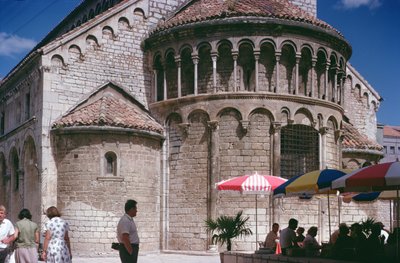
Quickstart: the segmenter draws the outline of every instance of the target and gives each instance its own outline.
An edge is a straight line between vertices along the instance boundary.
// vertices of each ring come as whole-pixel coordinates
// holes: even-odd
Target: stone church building
[[[74,255],[98,255],[112,253],[110,245],[115,240],[115,229],[127,198],[138,200],[138,223],[142,252],[170,250],[193,251],[207,251],[210,241],[203,224],[206,218],[234,214],[241,209],[250,219],[251,228],[259,234],[235,241],[233,249],[256,249],[256,240],[263,240],[273,221],[285,227],[290,216],[298,218],[302,227],[319,226],[319,240],[328,241],[327,199],[317,197],[307,200],[292,198],[273,200],[268,196],[258,196],[258,208],[256,212],[254,196],[215,192],[214,184],[220,180],[256,172],[289,178],[301,173],[324,168],[355,168],[378,162],[382,155],[382,147],[375,142],[377,112],[382,98],[349,63],[352,47],[339,31],[316,17],[317,0],[86,0],[75,9],[34,48],[0,83],[0,202],[7,206],[10,218],[14,221],[21,208],[30,208],[37,223],[45,220],[43,212],[48,206],[57,205],[70,224],[70,233]],[[389,224],[389,204],[384,202],[368,204],[343,204],[340,200],[330,200],[332,229],[340,222],[352,223],[370,216]]]

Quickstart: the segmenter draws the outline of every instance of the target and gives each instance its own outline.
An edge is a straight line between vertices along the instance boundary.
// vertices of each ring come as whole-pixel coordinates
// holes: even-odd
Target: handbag
[[[121,246],[121,244],[117,242],[112,242],[111,247],[111,248],[115,250],[119,250]]]

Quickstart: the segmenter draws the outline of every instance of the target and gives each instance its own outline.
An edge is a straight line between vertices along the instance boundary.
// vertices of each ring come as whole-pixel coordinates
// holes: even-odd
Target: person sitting
[[[344,260],[350,260],[354,259],[355,255],[355,243],[353,239],[349,236],[349,231],[350,233],[348,226],[345,224],[341,224],[339,228],[339,234],[337,239],[333,246],[333,256],[335,259]]]
[[[298,227],[296,231],[297,236],[296,237],[296,241],[299,246],[300,246],[304,245],[302,244],[305,238],[304,234],[305,230],[303,227]]]
[[[275,252],[277,244],[278,241],[279,243],[279,234],[278,236],[279,228],[279,224],[277,223],[273,223],[272,228],[272,230],[268,233],[264,242],[264,247],[270,249],[274,252]]]
[[[400,245],[398,242],[399,239],[400,241],[400,228],[394,228],[393,232],[389,234],[389,236],[387,242],[384,246],[384,252],[385,256],[383,261],[386,262],[391,263],[398,262],[396,259],[397,255],[397,251],[399,251],[400,249]]]
[[[289,221],[289,226],[281,231],[280,236],[280,243],[282,251],[282,255],[287,255],[287,250],[290,248],[294,247],[298,247],[296,240],[296,235],[295,231],[298,225],[298,221],[296,219],[292,218]]]
[[[339,233],[339,229],[341,225],[346,226],[348,225],[345,223],[341,223],[340,225],[339,223],[339,228],[334,231],[331,235],[329,240],[329,244],[334,245],[338,237]]]
[[[374,223],[371,229],[371,233],[367,239],[366,246],[366,250],[368,255],[368,259],[373,260],[377,260],[381,259],[384,253],[384,238],[381,237],[381,225],[378,223]]]
[[[354,241],[356,257],[357,259],[362,261],[366,259],[366,242],[367,240],[365,235],[362,230],[362,226],[358,223],[355,223],[351,225],[351,232],[350,236],[352,237]]]
[[[318,228],[314,226],[313,226],[311,227],[310,227],[305,238],[304,237],[303,246],[306,251],[306,256],[311,256],[309,257],[315,256],[319,256],[320,254],[320,250],[322,247],[318,242],[315,237],[317,236]]]

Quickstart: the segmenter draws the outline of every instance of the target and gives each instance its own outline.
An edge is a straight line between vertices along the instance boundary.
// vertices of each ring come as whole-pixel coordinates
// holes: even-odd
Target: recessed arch
[[[221,45],[225,45],[230,46],[228,47],[232,50],[233,49],[233,45],[232,42],[226,39],[223,39],[219,41],[216,46],[217,50],[219,50]]]
[[[286,40],[282,42],[279,48],[281,50],[286,46],[290,46],[294,51],[296,53],[298,49],[297,48],[296,44],[292,41],[290,40]]]
[[[266,39],[262,39],[259,44],[260,49],[263,45],[268,45],[268,44],[272,46],[270,47],[273,47],[274,52],[277,48],[276,44],[274,40],[269,38],[264,38]]]
[[[89,46],[94,48],[99,46],[99,44],[97,38],[93,35],[88,35],[86,39],[86,44]]]
[[[146,16],[145,11],[141,8],[135,8],[133,12],[135,15],[140,16],[144,18],[146,18]]]
[[[193,51],[193,49],[191,45],[189,44],[184,44],[180,47],[179,52],[180,56],[182,53],[183,52],[186,50],[189,50],[190,55]]]
[[[62,56],[58,54],[56,54],[51,57],[51,65],[54,67],[63,67],[65,65],[64,60]]]
[[[125,17],[120,17],[118,21],[118,27],[121,29],[128,29],[130,28],[130,24],[129,20]]]
[[[297,124],[301,124],[311,126],[313,126],[314,122],[314,119],[311,112],[307,109],[305,108],[301,108],[297,110],[294,115],[294,123]]]

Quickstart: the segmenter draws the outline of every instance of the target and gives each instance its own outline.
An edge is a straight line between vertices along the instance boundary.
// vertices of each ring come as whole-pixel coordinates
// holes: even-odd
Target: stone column
[[[299,93],[299,64],[301,57],[301,53],[296,53],[296,57],[295,74],[295,94],[298,95]],[[306,92],[306,88],[305,86],[305,90]]]
[[[328,92],[327,94],[328,86],[328,80],[329,70],[330,64],[328,61],[326,64],[325,79],[324,91],[324,95],[323,95],[325,100],[328,100]]]
[[[179,55],[177,56],[175,56],[175,61],[177,65],[178,69],[177,67],[177,75],[178,93],[178,97],[179,99],[182,95],[181,86],[181,59]]]
[[[217,183],[219,178],[219,124],[217,120],[213,120],[207,122],[210,132],[210,145],[209,143],[210,151],[210,163],[209,172],[210,170],[209,178],[209,182],[208,189],[209,187],[208,196],[208,217],[214,219],[216,218],[216,211],[217,191],[215,188],[215,183]]]
[[[315,57],[312,58],[311,71],[311,84],[310,97],[313,97],[314,95],[315,90],[314,90],[315,88],[314,83],[315,81],[314,76],[315,68],[317,60],[317,58]],[[318,95],[319,97],[319,94]]]
[[[329,129],[328,127],[323,127],[319,129],[320,136],[321,138],[320,143],[321,141],[320,149],[320,153],[321,167],[319,168],[324,169],[327,167],[326,153],[327,149],[326,139],[326,135]]]
[[[277,93],[279,88],[280,71],[280,61],[281,53],[282,52],[278,51],[276,53],[275,51],[276,61],[276,74],[275,93]]]
[[[154,102],[157,102],[158,92],[157,90],[158,86],[157,87],[158,81],[157,77],[158,73],[158,70],[155,68],[153,68],[154,80]]]
[[[232,53],[234,64],[234,92],[237,92],[237,63],[238,55],[238,51],[233,51]]]
[[[271,152],[273,157],[272,156],[273,164],[272,162],[273,171],[273,175],[276,176],[281,176],[280,166],[281,154],[281,129],[282,125],[281,122],[272,122],[271,134],[273,138],[272,139],[272,144],[271,144],[273,148]]]
[[[216,52],[211,52],[211,56],[213,65],[213,92],[216,93],[217,85],[217,63],[218,53]]]
[[[256,50],[254,51],[255,63],[255,92],[258,92],[259,90],[259,64],[260,50]]]
[[[198,95],[198,66],[199,58],[197,54],[193,55],[192,54],[192,59],[194,66],[194,95]]]
[[[345,87],[346,75],[344,71],[341,79],[341,104],[344,108],[345,102]]]
[[[337,102],[337,81],[338,83],[337,77],[337,73],[338,75],[337,70],[338,72],[337,68],[335,68],[333,69],[334,73],[333,83],[332,87],[333,85],[332,92],[332,102]]]
[[[339,162],[338,164],[338,168],[343,168],[341,167],[342,161],[342,143],[344,136],[344,131],[340,129],[339,129],[337,130],[336,130],[334,134],[335,134],[335,140],[337,144],[339,149],[338,152],[338,158]]]
[[[163,73],[164,73],[163,75],[163,79],[164,93],[163,100],[167,100],[168,99],[167,96],[167,86],[166,71],[166,64],[164,61],[163,66],[163,70],[164,68]]]

